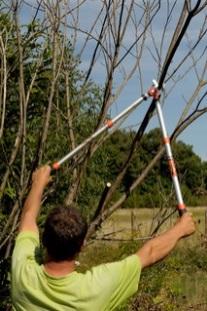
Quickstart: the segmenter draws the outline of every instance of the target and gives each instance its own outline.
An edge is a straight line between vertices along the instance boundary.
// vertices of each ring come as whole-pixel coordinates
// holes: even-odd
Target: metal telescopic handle
[[[167,134],[164,121],[163,115],[160,103],[157,99],[156,103],[156,107],[161,128],[163,136],[163,140],[165,147],[167,156],[168,164],[170,171],[175,190],[178,203],[177,207],[179,212],[179,215],[182,216],[186,211],[186,207],[183,201],[183,199],[179,182],[177,174],[177,172],[174,160],[172,153],[170,142],[170,140]]]
[[[176,195],[178,204],[177,207],[180,217],[181,216],[187,211],[184,203],[178,178],[175,164],[171,148],[170,141],[169,137],[168,136],[166,128],[162,111],[161,106],[159,100],[160,96],[160,92],[158,89],[158,85],[157,83],[154,79],[152,88],[148,91],[148,95],[153,97],[155,101],[156,107],[157,112],[161,130],[162,131],[163,139],[167,156],[169,169],[171,174],[172,179]]]
[[[98,136],[102,133],[106,131],[107,129],[112,128],[114,124],[118,122],[119,120],[137,107],[142,101],[146,100],[149,96],[147,93],[141,96],[141,97],[132,103],[129,107],[124,110],[118,115],[112,119],[110,120],[106,120],[105,125],[99,129],[89,137],[83,142],[61,159],[53,164],[52,167],[52,168],[56,170],[67,160],[68,160],[74,156],[88,144],[91,142]]]

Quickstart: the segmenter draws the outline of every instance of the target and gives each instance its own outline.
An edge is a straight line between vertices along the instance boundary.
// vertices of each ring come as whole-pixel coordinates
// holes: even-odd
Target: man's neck
[[[60,277],[65,276],[74,271],[75,269],[75,260],[66,260],[58,262],[56,262],[52,260],[49,260],[44,263],[44,268],[47,273],[52,276],[56,277]]]

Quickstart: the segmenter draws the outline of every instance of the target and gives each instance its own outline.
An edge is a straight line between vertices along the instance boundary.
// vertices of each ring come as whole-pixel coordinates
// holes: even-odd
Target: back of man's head
[[[83,244],[84,240],[87,230],[87,224],[77,209],[69,207],[70,208],[62,207],[57,207],[52,210],[49,214],[46,220],[42,240],[43,244],[52,260],[56,261],[71,260],[79,253]]]

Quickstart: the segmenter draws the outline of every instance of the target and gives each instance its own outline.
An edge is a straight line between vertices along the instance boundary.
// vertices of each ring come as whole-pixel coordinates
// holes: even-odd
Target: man
[[[38,228],[36,223],[40,208],[42,195],[45,188],[50,180],[50,166],[43,166],[33,174],[33,181],[31,190],[25,202],[22,213],[20,222],[19,233],[16,240],[12,258],[12,297],[14,310],[41,311],[45,310],[64,311],[77,310],[79,311],[88,310],[92,311],[113,310],[125,300],[137,291],[141,270],[146,267],[164,258],[175,246],[178,241],[183,237],[192,234],[195,230],[194,222],[190,214],[187,213],[181,217],[174,227],[161,235],[147,242],[137,253],[132,255],[121,261],[102,265],[95,267],[83,274],[75,271],[75,260],[76,256],[80,251],[83,244],[85,235],[87,231],[87,225],[79,213],[75,209],[55,208],[49,215],[46,221],[43,236],[43,244],[46,250],[45,260],[43,265],[39,265],[36,261],[36,256],[39,245]]]

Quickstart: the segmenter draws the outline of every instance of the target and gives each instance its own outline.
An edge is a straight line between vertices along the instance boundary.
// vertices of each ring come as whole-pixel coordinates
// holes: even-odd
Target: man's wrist
[[[185,236],[182,225],[179,223],[178,223],[173,227],[174,233],[176,236],[178,240]]]

